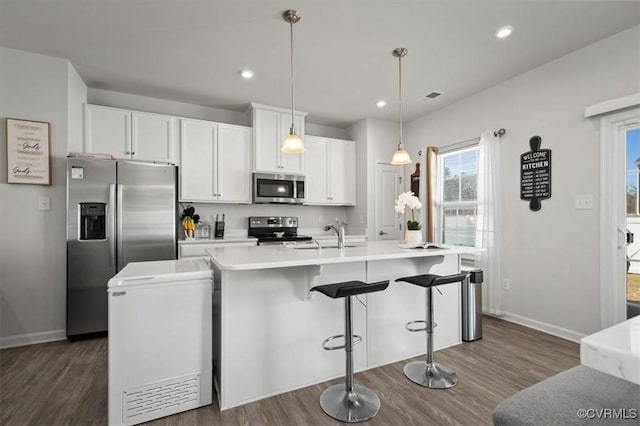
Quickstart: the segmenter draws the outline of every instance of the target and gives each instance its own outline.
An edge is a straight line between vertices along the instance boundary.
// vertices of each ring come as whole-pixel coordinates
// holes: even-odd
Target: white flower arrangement
[[[407,230],[419,230],[423,227],[419,222],[415,220],[415,210],[421,208],[422,204],[419,200],[414,194],[414,192],[407,192],[401,193],[396,201],[395,210],[398,214],[404,214],[406,206],[411,209],[412,219],[407,222]]]

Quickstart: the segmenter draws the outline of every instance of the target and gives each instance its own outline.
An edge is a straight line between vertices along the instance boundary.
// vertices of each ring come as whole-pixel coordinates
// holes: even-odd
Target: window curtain
[[[502,235],[501,222],[503,210],[503,195],[499,185],[500,173],[500,138],[494,135],[493,130],[482,133],[479,143],[478,198],[478,213],[476,227],[476,245],[484,249],[480,256],[481,265],[484,272],[484,283],[487,296],[487,309],[489,314],[500,316],[504,314],[502,303],[501,285],[502,281]]]
[[[427,147],[426,152],[426,195],[427,217],[426,242],[436,242],[436,223],[437,208],[435,202],[437,177],[436,175],[437,147]]]

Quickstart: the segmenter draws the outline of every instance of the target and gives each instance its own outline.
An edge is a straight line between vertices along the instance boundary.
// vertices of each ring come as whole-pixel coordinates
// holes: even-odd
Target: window
[[[437,170],[438,192],[437,200],[438,216],[438,231],[440,242],[448,244],[470,246],[476,246],[477,194],[478,163],[478,145],[447,152],[438,155],[438,166]]]

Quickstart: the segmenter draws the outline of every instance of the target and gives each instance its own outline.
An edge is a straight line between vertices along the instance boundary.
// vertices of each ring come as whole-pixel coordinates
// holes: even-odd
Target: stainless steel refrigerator
[[[173,165],[140,162],[67,158],[67,338],[107,331],[107,281],[130,262],[176,259],[177,247],[177,168]]]

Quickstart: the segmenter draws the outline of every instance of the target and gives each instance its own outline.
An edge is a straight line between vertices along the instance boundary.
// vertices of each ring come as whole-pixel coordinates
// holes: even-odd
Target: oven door
[[[296,190],[297,190],[295,177],[291,176],[272,174],[254,174],[253,185],[253,203],[282,203],[289,204],[302,202],[302,200],[296,199]]]

